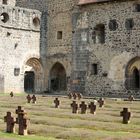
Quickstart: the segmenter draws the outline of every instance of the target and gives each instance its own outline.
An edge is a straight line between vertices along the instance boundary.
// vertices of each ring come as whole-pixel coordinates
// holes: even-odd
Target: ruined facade
[[[8,92],[12,91],[17,92],[22,92],[31,90],[35,89],[37,90],[41,90],[42,83],[41,82],[43,71],[40,61],[40,46],[39,48],[40,40],[40,22],[41,12],[36,10],[31,10],[23,8],[15,7],[16,1],[14,0],[1,0],[0,3],[0,11],[1,15],[0,26],[0,32],[1,30],[0,39],[1,44],[0,51],[1,52],[0,59],[1,68],[0,71],[0,91],[3,92]]]
[[[15,92],[29,92],[33,91],[37,92],[50,91],[57,91],[80,92],[87,95],[108,96],[127,96],[131,94],[138,96],[140,95],[139,91],[140,87],[139,45],[140,41],[140,27],[139,23],[140,9],[140,0],[90,0],[30,0],[18,0],[14,1],[10,0],[1,4],[1,27],[2,33],[0,38],[3,45],[1,48],[2,55],[0,60],[2,65],[0,77],[2,83],[0,87],[2,92],[8,92],[12,90]],[[3,19],[8,14],[10,18]]]
[[[73,39],[73,50],[75,58],[73,61],[74,65],[73,72],[75,75],[77,80],[77,84],[74,84],[75,90],[83,91],[88,94],[92,95],[103,96],[127,96],[133,94],[136,96],[140,96],[139,89],[140,91],[140,71],[139,67],[140,63],[139,59],[140,29],[139,21],[140,11],[140,1],[138,0],[111,1],[93,0],[81,0],[79,3],[79,8],[74,14],[73,23],[73,27],[75,31]],[[91,4],[87,4],[87,2]]]
[[[49,0],[43,0],[39,3],[44,3],[43,6],[41,4],[37,6],[37,0],[33,2],[31,2],[21,0],[17,1],[17,5],[21,6],[35,9],[39,9],[42,13],[44,15],[42,19],[41,18],[42,23],[48,23],[47,24],[45,29],[44,26],[41,29],[42,34],[41,41],[41,50],[43,50],[41,56],[44,56],[42,60],[45,60],[43,61],[44,63],[45,77],[44,79],[46,87],[45,87],[47,91],[65,91],[70,90],[70,86],[69,86],[72,68],[72,14],[75,7],[78,3],[78,0]],[[44,22],[44,18],[46,18],[45,22]]]

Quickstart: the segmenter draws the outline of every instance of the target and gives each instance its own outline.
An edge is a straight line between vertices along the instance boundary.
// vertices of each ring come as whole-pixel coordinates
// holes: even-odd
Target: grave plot
[[[109,140],[136,140],[140,139],[140,101],[135,101],[131,102],[129,101],[117,100],[105,99],[105,103],[103,108],[99,107],[99,104],[97,103],[96,107],[92,104],[90,103],[95,101],[92,99],[86,99],[82,98],[81,100],[71,100],[67,96],[63,97],[57,97],[61,103],[60,109],[55,108],[54,105],[55,96],[48,96],[44,97],[36,95],[37,100],[37,104],[32,104],[27,103],[26,95],[21,94],[23,95],[19,96],[15,95],[14,96],[13,100],[9,95],[5,96],[1,96],[0,101],[0,111],[1,117],[0,126],[0,139],[1,137],[1,132],[4,132],[6,129],[6,124],[3,117],[6,116],[6,112],[10,111],[14,113],[17,106],[23,106],[28,113],[30,120],[30,124],[28,128],[29,136],[32,135],[39,136],[43,136],[47,139],[47,137],[51,137],[55,139],[76,140],[94,140]],[[123,108],[129,108],[128,112],[132,112],[131,113],[130,123],[126,124],[123,124],[123,115],[126,113],[119,113],[123,111]],[[84,101],[87,106],[86,109],[86,114],[81,114],[81,110],[80,105]],[[73,101],[76,101],[77,107],[76,113],[72,113],[73,111],[72,105]],[[95,108],[96,108],[96,115],[93,115]],[[18,128],[16,125],[16,132],[18,132]],[[74,110],[76,109],[75,105]],[[92,105],[93,109],[91,110]]]

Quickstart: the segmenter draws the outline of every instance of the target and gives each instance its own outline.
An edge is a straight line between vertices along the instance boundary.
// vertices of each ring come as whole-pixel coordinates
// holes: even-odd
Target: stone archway
[[[39,59],[37,58],[31,58],[29,59],[28,59],[25,65],[24,70],[24,91],[27,92],[40,92],[42,91],[43,81],[43,77],[42,66]]]
[[[126,81],[125,85],[127,89],[134,90],[140,90],[140,57],[136,57],[131,60],[129,62],[126,68],[126,80],[125,83]]]
[[[61,63],[57,62],[58,63],[55,63],[52,67],[50,71],[50,90],[53,91],[62,91],[66,90],[67,85],[66,76],[66,71],[64,67]]]

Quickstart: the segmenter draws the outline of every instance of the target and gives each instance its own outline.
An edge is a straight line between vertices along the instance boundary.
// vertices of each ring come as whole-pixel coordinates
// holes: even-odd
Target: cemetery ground
[[[41,95],[37,95],[37,104],[27,103],[26,98],[27,94],[16,94],[12,98],[7,94],[1,94],[0,97],[0,140],[54,140],[58,139],[65,140],[136,140],[140,139],[140,102],[136,101],[136,102],[123,101],[121,100],[105,99],[105,105],[102,109],[97,106],[96,115],[90,114],[89,110],[88,108],[87,114],[80,114],[80,109],[78,114],[72,114],[72,110],[70,106],[73,100],[68,99],[68,97],[59,97],[60,102],[60,108],[54,108],[54,102],[55,96],[48,96],[42,97]],[[18,106],[23,106],[27,113],[28,118],[30,118],[30,122],[28,130],[30,135],[26,136],[18,136],[18,134],[9,134],[5,133],[6,125],[3,119],[7,111],[12,111],[16,118],[15,110]],[[133,115],[130,120],[130,124],[122,124],[122,117],[120,117],[120,113],[123,109],[123,107],[128,107]],[[81,103],[81,101],[86,101],[84,102],[89,103],[94,99],[82,99],[76,102]],[[16,127],[16,133],[17,131],[17,125]]]

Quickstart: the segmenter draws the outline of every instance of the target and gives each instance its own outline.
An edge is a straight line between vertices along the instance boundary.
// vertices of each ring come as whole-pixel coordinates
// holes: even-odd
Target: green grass
[[[59,98],[61,102],[60,108],[56,109],[54,107],[53,101],[55,97],[47,96],[48,97],[37,96],[37,104],[30,104],[26,103],[26,94],[16,94],[13,98],[9,97],[9,94],[1,94],[0,97],[0,132],[0,139],[5,140],[53,140],[57,139],[70,140],[131,140],[140,139],[140,102],[126,102],[119,100],[117,101],[109,99],[106,99],[105,106],[104,108],[97,108],[97,114],[95,115],[90,114],[88,109],[88,114],[72,114],[71,111],[70,105],[72,101],[64,97]],[[23,106],[27,112],[30,119],[29,130],[30,136],[19,136],[16,134],[10,134],[4,133],[6,124],[4,123],[3,118],[8,110],[12,112],[16,118],[16,116],[14,113],[18,105]],[[123,107],[129,107],[133,115],[130,124],[122,124],[122,117],[119,116],[121,110],[122,112]],[[84,99],[87,104],[93,99]],[[81,101],[76,101],[79,103]],[[17,124],[16,129],[17,131]]]
[[[36,135],[28,136],[20,136],[16,134],[10,134],[2,132],[0,132],[0,139],[3,140],[57,140],[54,138],[49,137],[35,136]]]

